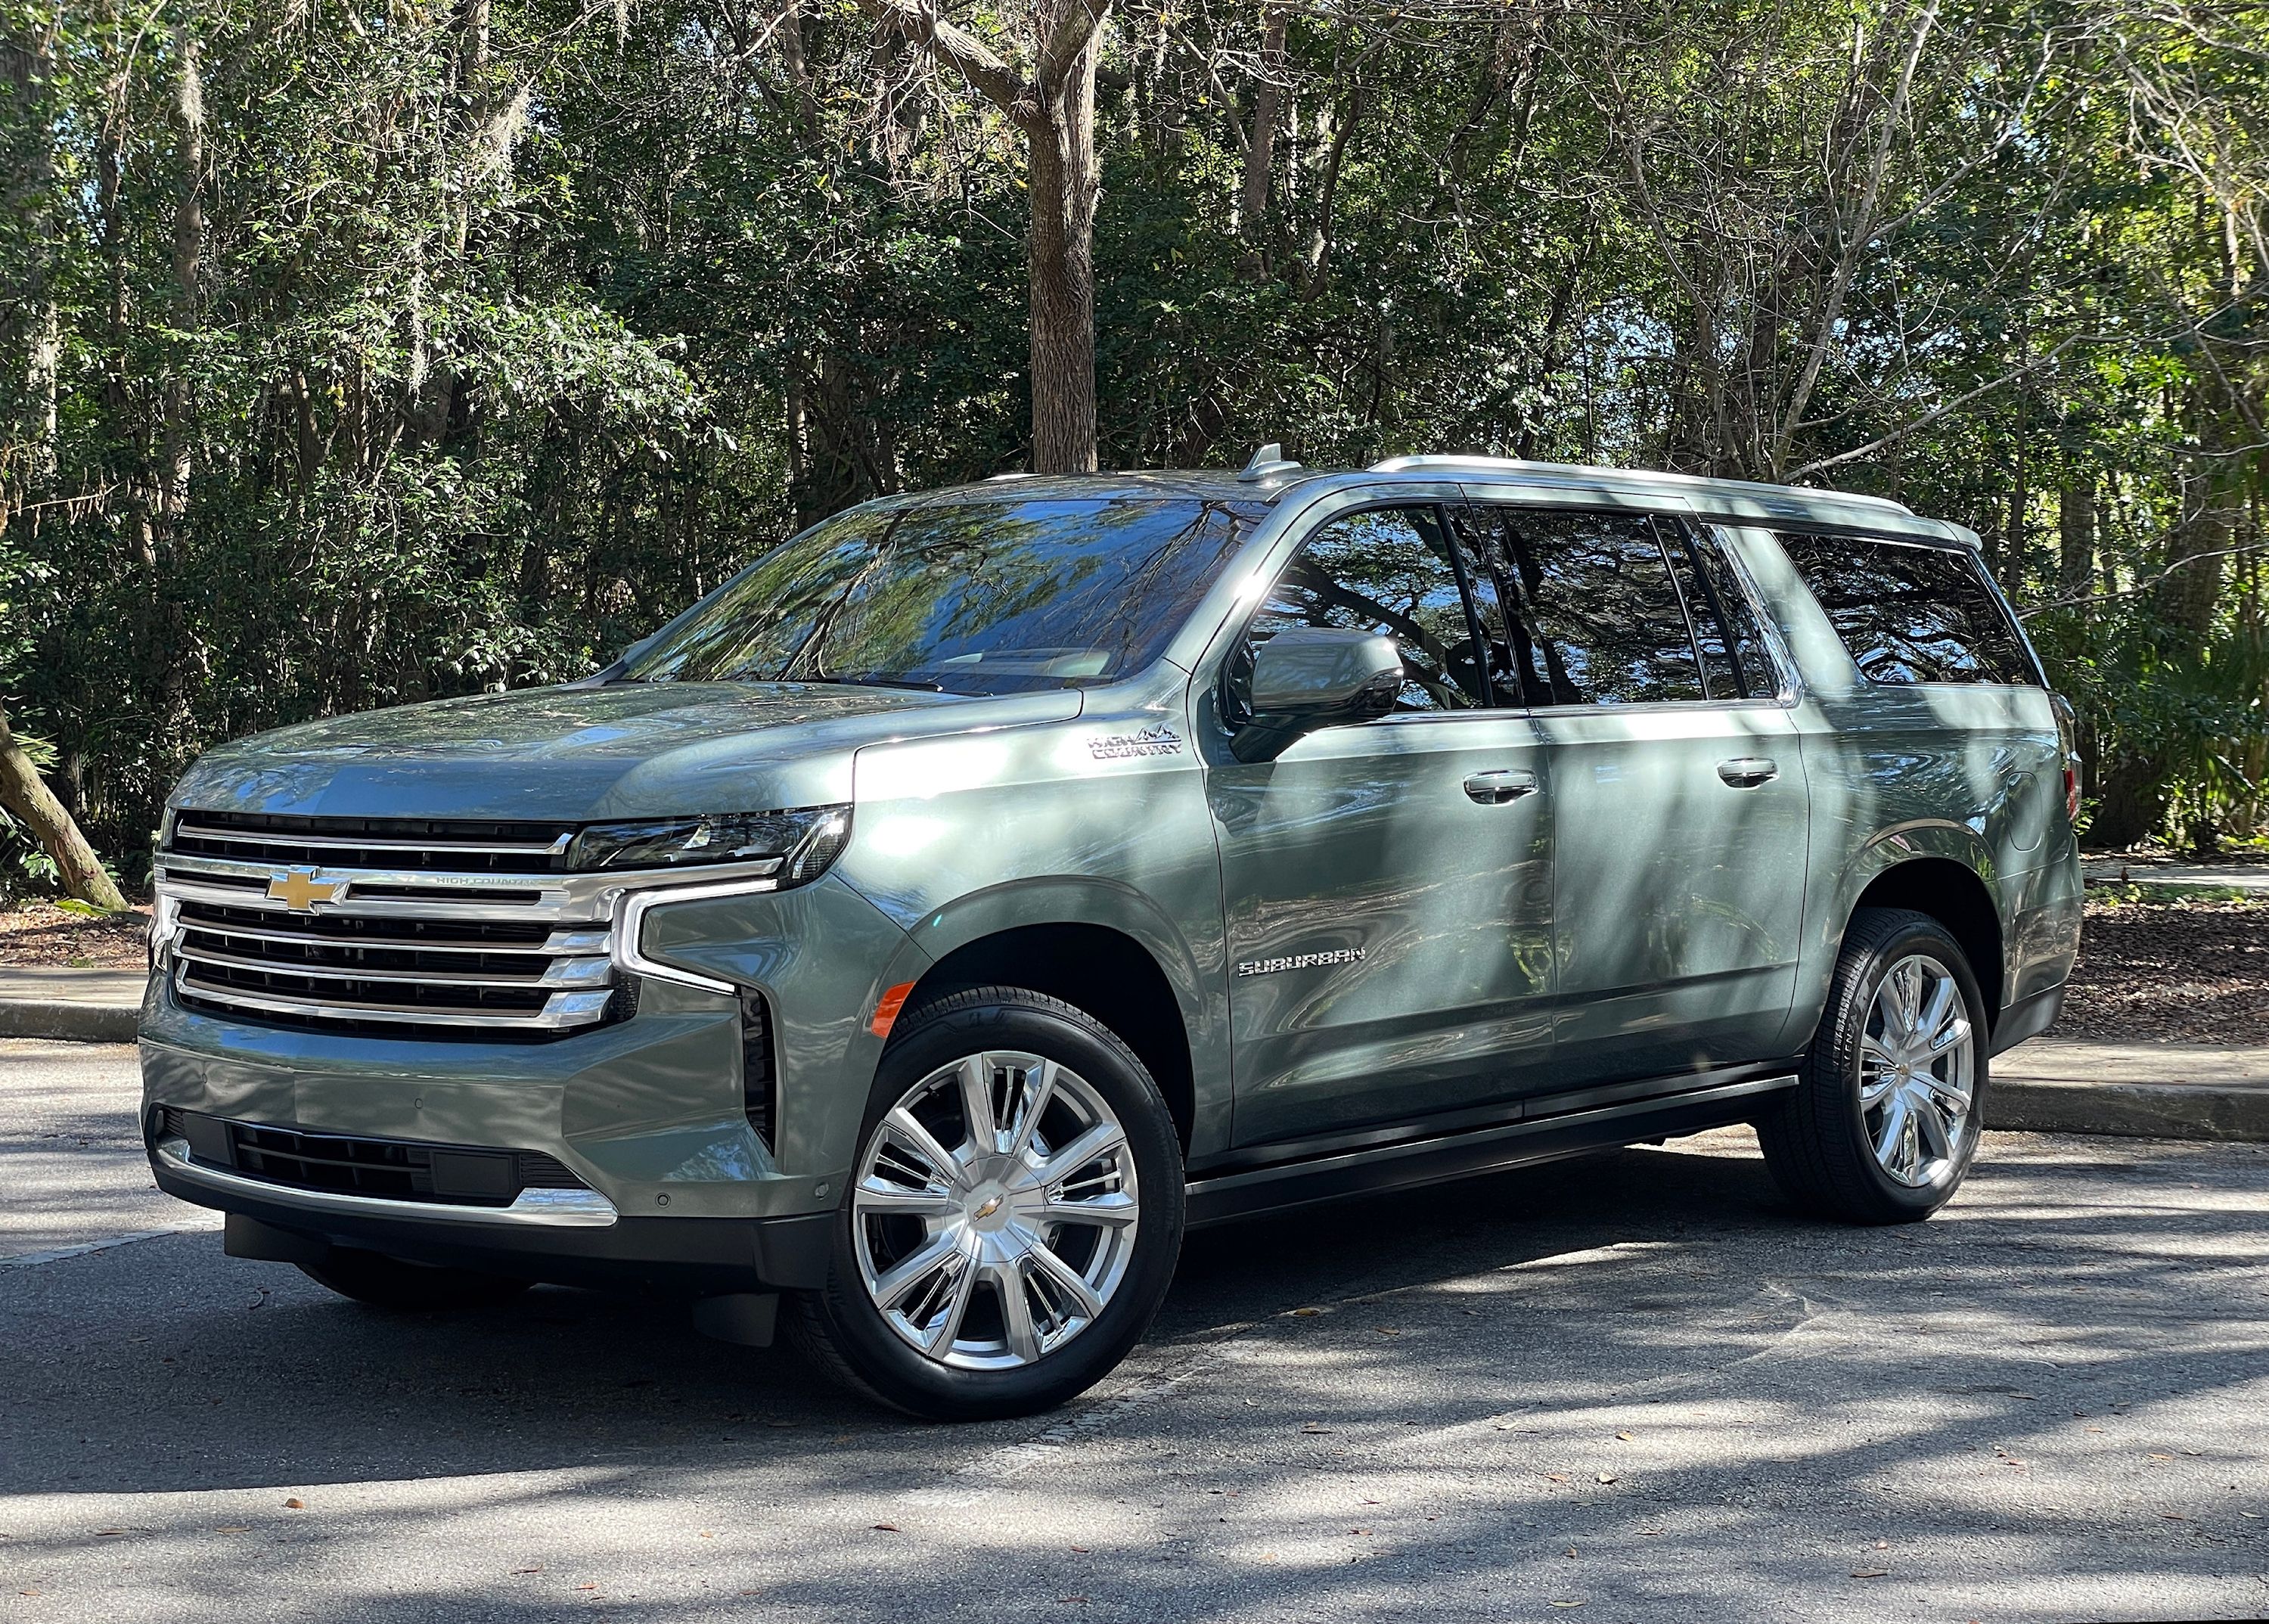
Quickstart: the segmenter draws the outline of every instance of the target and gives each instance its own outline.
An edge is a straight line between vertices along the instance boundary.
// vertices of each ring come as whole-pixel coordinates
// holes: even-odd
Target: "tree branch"
[[[1059,21],[1042,52],[1035,73],[1035,81],[1043,96],[1052,100],[1064,83],[1083,52],[1093,40],[1112,8],[1113,0],[1075,0]]]
[[[974,35],[936,15],[933,10],[903,0],[856,0],[861,11],[882,26],[921,46],[1021,126],[1029,126],[1038,117],[1036,88]]]

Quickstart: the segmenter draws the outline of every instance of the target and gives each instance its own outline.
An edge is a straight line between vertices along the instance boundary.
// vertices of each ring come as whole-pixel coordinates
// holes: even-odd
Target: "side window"
[[[1666,522],[1660,527],[1695,635],[1711,699],[1771,697],[1778,689],[1778,682],[1755,607],[1717,536]]]
[[[1333,520],[1308,539],[1254,616],[1246,636],[1254,644],[1287,627],[1337,627],[1379,632],[1393,639],[1402,651],[1406,680],[1394,708],[1401,712],[1476,709],[1488,703],[1483,650],[1477,646],[1439,510],[1430,506],[1365,511]]]
[[[1523,675],[1537,704],[1617,705],[1698,700],[1707,696],[1684,609],[1652,520],[1616,513],[1500,508],[1505,545],[1518,584],[1527,661]]]
[[[2004,683],[2036,685],[2038,680],[2005,609],[1966,550],[1838,536],[1782,534],[1779,540],[1803,581],[1837,630],[1865,678],[1876,683]]]

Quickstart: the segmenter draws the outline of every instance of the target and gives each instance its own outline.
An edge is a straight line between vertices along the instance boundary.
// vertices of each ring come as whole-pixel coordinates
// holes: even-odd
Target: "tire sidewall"
[[[1977,1155],[1988,1081],[1988,1022],[1982,989],[1960,943],[1934,922],[1918,915],[1846,964],[1839,979],[1837,1021],[1829,1034],[1834,1052],[1814,1059],[1834,1065],[1841,1105],[1839,1115],[1853,1157],[1878,1201],[1898,1216],[1925,1216],[1941,1207],[1959,1190]],[[1964,1003],[1973,1045],[1973,1081],[1970,1107],[1954,1145],[1952,1175],[1925,1187],[1909,1186],[1891,1177],[1877,1161],[1860,1104],[1860,1043],[1878,992],[1894,964],[1916,953],[1925,953],[1952,974]]]
[[[1173,1278],[1183,1229],[1183,1168],[1172,1118],[1155,1085],[1133,1052],[1108,1031],[1072,1012],[1018,1002],[979,1003],[907,1019],[884,1053],[861,1125],[854,1166],[832,1225],[830,1274],[817,1304],[832,1340],[859,1377],[888,1402],[918,1414],[941,1419],[978,1419],[1047,1408],[1089,1387],[1120,1363],[1147,1328]],[[1020,1369],[984,1371],[947,1368],[918,1353],[891,1329],[865,1291],[857,1255],[851,1196],[880,1119],[910,1088],[940,1068],[980,1050],[1037,1052],[1074,1071],[1100,1093],[1120,1119],[1134,1157],[1140,1192],[1140,1223],[1127,1271],[1101,1315],[1063,1347]]]

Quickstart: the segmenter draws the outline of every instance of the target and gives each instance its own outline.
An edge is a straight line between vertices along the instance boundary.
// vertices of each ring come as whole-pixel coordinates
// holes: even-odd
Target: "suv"
[[[1023,1414],[1075,1395],[1120,1362],[1160,1304],[1186,1226],[1748,1121],[1786,1194],[1811,1212],[1863,1224],[1920,1220],[1949,1200],[1977,1152],[1989,1056],[2051,1026],[2075,953],[2081,912],[2070,720],[1963,529],[1877,498],[1758,484],[1475,458],[1404,457],[1356,472],[1312,473],[1265,450],[1245,472],[1018,477],[861,504],[786,541],[590,678],[285,727],[206,755],[172,795],[162,834],[142,1052],[148,1149],[161,1187],[224,1212],[229,1254],[294,1263],[331,1289],[390,1310],[478,1304],[547,1281],[688,1298],[701,1329],[761,1346],[780,1319],[836,1376],[892,1406],[936,1418]]]

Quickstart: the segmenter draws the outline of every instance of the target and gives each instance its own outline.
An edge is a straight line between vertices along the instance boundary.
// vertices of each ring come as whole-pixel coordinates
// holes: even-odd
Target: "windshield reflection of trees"
[[[887,513],[846,513],[758,560],[627,673],[637,680],[905,681],[952,691],[995,692],[1112,680],[1149,664],[1235,550],[1254,514],[1243,508],[1192,498],[966,501]]]

